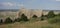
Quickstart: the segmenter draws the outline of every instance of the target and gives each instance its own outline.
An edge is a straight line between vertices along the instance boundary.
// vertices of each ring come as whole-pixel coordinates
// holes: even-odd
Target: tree
[[[53,11],[50,11],[47,15],[48,18],[52,18],[56,16],[55,15]]]
[[[13,22],[10,17],[7,17],[4,23],[12,23]]]
[[[26,17],[23,13],[21,16],[21,19],[19,20],[24,21],[28,21],[27,15]]]
[[[32,18],[37,18],[37,16],[35,15],[33,15]]]

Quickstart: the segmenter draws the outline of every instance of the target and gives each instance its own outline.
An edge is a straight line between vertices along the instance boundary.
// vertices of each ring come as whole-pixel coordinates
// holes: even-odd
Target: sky
[[[48,10],[46,9],[53,10],[60,10],[60,0],[0,0],[0,9],[21,9],[19,8],[24,7],[28,9],[43,9]]]

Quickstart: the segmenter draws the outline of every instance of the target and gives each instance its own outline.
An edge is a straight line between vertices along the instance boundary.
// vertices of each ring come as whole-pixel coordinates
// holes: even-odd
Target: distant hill
[[[60,10],[42,10],[45,11],[51,11],[60,12]]]
[[[19,10],[20,9],[0,9],[0,12],[5,11],[11,11],[15,12]]]
[[[5,11],[10,11],[15,12],[20,10],[18,9],[0,9],[0,12]],[[60,12],[60,10],[42,10],[45,11],[51,11]],[[33,10],[35,10],[34,8]]]

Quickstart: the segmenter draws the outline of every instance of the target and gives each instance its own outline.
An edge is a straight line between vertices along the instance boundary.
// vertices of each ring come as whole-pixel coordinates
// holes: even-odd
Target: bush
[[[60,17],[58,16],[55,17],[50,19],[49,18],[48,22],[53,24],[54,23],[60,23]]]
[[[59,14],[56,14],[56,16],[60,16],[60,12]]]
[[[41,19],[41,21],[44,20],[45,15],[42,14]]]
[[[37,16],[35,15],[33,15],[32,18],[37,18]]]
[[[53,11],[50,11],[47,15],[48,18],[52,18],[56,16],[55,15]]]
[[[13,21],[15,22],[20,22],[21,20],[22,19],[18,18]]]
[[[1,20],[0,18],[0,24],[4,23],[3,22],[2,18]]]
[[[28,21],[27,15],[26,17],[23,13],[21,16],[21,19],[19,20],[24,21]]]
[[[7,17],[4,23],[12,23],[13,22],[9,16],[8,19]]]

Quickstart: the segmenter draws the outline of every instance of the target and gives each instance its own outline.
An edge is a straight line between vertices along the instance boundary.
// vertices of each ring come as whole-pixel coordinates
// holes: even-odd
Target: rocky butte
[[[38,16],[36,17],[41,17],[42,13],[43,15],[47,15],[49,11],[48,10],[36,9],[30,9],[22,8],[17,11],[4,11],[0,12],[0,19],[7,19],[5,18],[9,17],[13,20],[16,18],[21,17],[22,14],[25,14],[28,18],[29,19],[34,15]],[[60,13],[60,11],[54,11],[55,15],[56,14]]]

